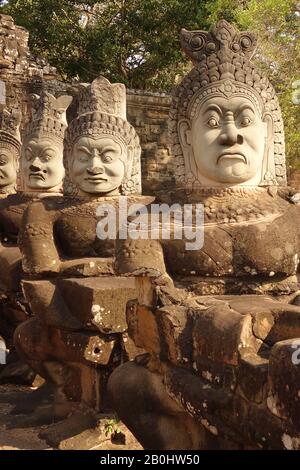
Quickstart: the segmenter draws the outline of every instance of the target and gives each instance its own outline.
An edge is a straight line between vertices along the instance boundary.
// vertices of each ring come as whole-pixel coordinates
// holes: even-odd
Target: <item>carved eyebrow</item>
[[[220,107],[215,104],[210,104],[204,111],[205,113],[209,111],[215,111],[219,114],[221,115],[222,113],[222,111]]]
[[[84,152],[85,153],[90,156],[91,154],[90,150],[86,147],[82,146],[81,146],[77,149]]]
[[[248,104],[244,104],[239,107],[235,114],[239,114],[243,111],[247,109],[253,112],[254,114],[255,112],[255,111],[252,105],[250,103]]]
[[[52,147],[48,147],[44,149],[43,148],[43,153],[47,152],[48,151],[56,152],[55,151]]]
[[[115,153],[119,151],[119,148],[114,147],[110,146],[104,147],[106,146],[104,146],[101,151],[101,153],[109,151],[111,151],[115,152]]]

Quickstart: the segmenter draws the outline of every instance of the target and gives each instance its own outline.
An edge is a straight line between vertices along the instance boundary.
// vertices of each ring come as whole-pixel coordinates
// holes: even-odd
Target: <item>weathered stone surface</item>
[[[99,278],[79,279],[65,279],[58,281],[61,291],[72,314],[84,324],[88,324],[97,328],[103,333],[113,333],[122,332],[127,329],[126,316],[126,305],[128,301],[136,298],[137,294],[134,278],[114,277],[109,277],[103,276]]]
[[[63,277],[91,277],[103,275],[112,275],[114,272],[114,266],[113,268],[114,258],[104,258],[102,259],[94,257],[96,258],[87,258],[71,260],[67,260],[62,263],[61,267],[60,272]]]
[[[257,354],[250,354],[252,353],[246,355],[241,359],[239,367],[238,380],[239,386],[246,398],[256,403],[261,403],[266,396],[266,391],[268,376],[268,369],[269,363],[268,359],[262,357]]]
[[[216,388],[226,388],[230,390],[230,391],[234,391],[237,385],[237,377],[238,371],[237,367],[223,363],[217,363],[206,358],[202,356],[196,354],[194,358],[193,367],[194,370],[200,378],[205,380]],[[190,367],[190,363],[185,366]]]
[[[296,428],[300,430],[300,345],[300,338],[278,342],[272,347],[270,357],[269,374],[268,407],[272,413],[286,420],[291,421]],[[300,440],[299,445],[300,448]]]
[[[242,315],[225,304],[217,307],[211,307],[205,311],[199,312],[199,316],[195,322],[194,335],[194,357],[200,356],[208,359],[212,361],[232,365],[238,365],[239,358],[250,351],[257,352],[262,343],[254,337],[252,330],[252,320],[250,315]]]
[[[136,301],[130,301],[127,305],[126,314],[128,326],[128,333],[133,340],[137,347],[144,349],[158,355],[161,349],[160,340],[160,336],[156,319],[151,309],[147,307],[139,305]]]
[[[144,354],[146,351],[142,348],[137,347],[132,339],[128,334],[127,332],[126,332],[122,334],[122,346],[125,353],[126,358],[130,361],[134,359],[138,356]]]
[[[68,332],[64,330],[55,330],[55,336],[53,334],[52,347],[59,347],[60,351],[57,358],[66,361],[84,363],[87,361],[93,363],[107,366],[111,358],[112,352],[116,342],[116,337],[89,333],[77,332]],[[57,337],[57,342],[54,338]],[[51,352],[49,348],[49,355]]]
[[[0,274],[0,281],[3,285],[3,289],[7,292],[12,292],[20,290],[20,283],[22,271],[22,265],[20,251],[18,247],[12,247],[7,247],[0,251],[0,267],[1,265]]]
[[[162,360],[168,360],[175,365],[191,365],[193,357],[192,332],[193,320],[192,315],[189,315],[188,308],[179,306],[166,306],[155,311],[155,316],[160,334],[161,342],[161,356]]]
[[[292,305],[291,305],[278,310],[274,312],[274,325],[265,341],[271,345],[273,345],[280,341],[286,340],[290,338],[300,338],[300,308]]]
[[[137,276],[159,277],[161,275],[165,273],[165,267],[162,248],[159,242],[155,240],[142,239],[132,240],[129,237],[125,240],[118,240],[117,244],[116,271],[121,275],[131,274]]]

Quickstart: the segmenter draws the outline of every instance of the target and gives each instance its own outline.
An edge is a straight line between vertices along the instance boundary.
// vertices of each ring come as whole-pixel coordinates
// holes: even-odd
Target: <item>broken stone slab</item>
[[[56,327],[62,327],[69,330],[78,330],[83,326],[80,321],[75,318],[70,311],[60,290],[56,285],[56,281],[42,280],[30,281],[24,280],[21,284],[24,295],[30,307],[32,312],[36,317],[41,319],[41,322],[49,326]]]
[[[247,422],[243,425],[246,432],[248,425],[250,429],[252,437],[257,443],[259,448],[269,450],[300,450],[300,434],[291,424],[276,417],[266,410],[266,409],[259,406],[250,404],[248,413]]]
[[[193,339],[194,357],[200,356],[214,362],[227,364],[237,366],[239,362],[240,357],[250,352],[256,353],[263,343],[253,335],[252,328],[252,319],[251,315],[242,315],[225,303],[213,306],[205,310],[200,310],[194,326]]]
[[[266,397],[267,392],[266,390],[268,378],[268,372],[269,360],[257,354],[250,353],[241,358],[240,363],[238,370],[238,381],[239,387],[243,394],[246,398],[257,403],[261,403]]]
[[[78,259],[63,261],[60,270],[60,276],[65,277],[93,277],[103,275],[114,275],[113,261],[114,262],[113,258],[96,258],[86,258]]]
[[[71,362],[81,362],[86,363],[86,361],[97,364],[103,365],[107,365],[111,358],[112,352],[116,343],[116,336],[102,335],[85,332],[71,332],[64,330],[60,330],[56,329],[52,334],[52,347],[55,346],[59,347],[60,351],[58,355],[60,359],[67,359]]]
[[[217,363],[210,361],[205,358],[201,356],[195,355],[193,365],[193,369],[198,376],[202,379],[210,383],[216,388],[224,388],[229,390],[234,391],[237,385],[237,380],[238,368],[231,365],[221,363]]]
[[[288,423],[274,416],[264,407],[259,406],[223,388],[217,388],[196,376],[189,371],[164,364],[164,381],[168,395],[190,415],[196,418],[199,426],[203,426],[214,436],[228,439],[245,447],[269,449],[286,449],[288,445],[295,449],[300,448],[300,434]]]
[[[96,412],[82,405],[77,410],[64,420],[57,423],[55,423],[40,431],[39,436],[40,438],[45,440],[49,445],[55,447],[53,448],[65,447],[69,441],[76,441],[76,447],[72,447],[79,450],[84,445],[86,450],[91,447],[86,431],[89,430],[94,437],[96,432],[94,432],[97,422]],[[78,436],[82,436],[83,432],[86,439],[79,444],[78,440]],[[94,446],[94,440],[92,444]],[[77,438],[74,438],[75,435]]]
[[[229,392],[223,389],[216,389],[205,380],[201,380],[189,371],[181,368],[170,366],[164,363],[164,382],[168,395],[190,415],[193,417],[212,434],[215,436],[222,436],[232,437],[232,434],[227,427],[226,422],[223,423],[216,415],[217,410],[225,408],[232,408],[232,404],[233,397]]]
[[[134,278],[116,277],[106,277],[102,277],[83,279],[62,279],[57,282],[59,286],[70,310],[75,317],[80,320],[83,324],[90,323],[96,327],[101,333],[112,333],[123,332],[127,330],[126,315],[126,306],[128,301],[136,298],[137,294],[135,280]]]
[[[130,337],[127,332],[123,333],[122,334],[122,346],[123,350],[125,353],[125,355],[129,361],[134,359],[138,356],[144,354],[145,354],[146,351],[142,348],[137,347],[134,342]]]
[[[127,303],[126,315],[129,335],[137,347],[145,350],[155,355],[159,355],[161,349],[160,338],[160,334],[155,316],[151,308],[145,306],[139,305],[138,301],[131,301]]]
[[[193,319],[191,315],[189,315],[189,309],[182,306],[174,306],[170,305],[156,310],[155,315],[160,334],[161,344],[161,360],[168,360],[175,365],[191,365],[193,356],[192,335]]]
[[[267,403],[271,413],[293,423],[296,428],[300,430],[300,338],[282,341],[277,343],[272,347],[270,355],[269,374],[268,386],[269,386]],[[299,446],[300,448],[300,439]]]
[[[273,299],[267,296],[256,296],[251,295],[247,296],[240,296],[224,297],[230,306],[243,315],[250,314],[253,319],[253,331],[256,337],[271,345],[283,340],[300,337],[300,307]]]
[[[126,278],[101,276],[103,277],[59,279],[53,280],[43,280],[23,281],[22,284],[25,296],[29,303],[33,312],[43,318],[48,325],[73,329],[83,327],[96,329],[103,333],[107,334],[121,332],[127,330],[126,317],[126,305],[128,301],[137,297],[134,278]]]
[[[270,346],[274,345],[278,342],[284,341],[290,339],[295,339],[300,338],[300,306],[288,305],[283,308],[273,312],[274,321],[274,325],[270,332],[265,340]]]

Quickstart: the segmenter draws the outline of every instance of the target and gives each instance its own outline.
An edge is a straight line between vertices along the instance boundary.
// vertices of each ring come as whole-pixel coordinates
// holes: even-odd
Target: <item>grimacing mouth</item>
[[[239,151],[227,150],[225,151],[224,151],[218,156],[217,161],[217,166],[221,160],[226,159],[231,159],[240,160],[247,164],[247,159],[245,155]]]
[[[39,172],[40,173],[35,173],[31,172],[30,174],[29,172],[29,177],[31,178],[40,179],[44,181],[45,181],[45,177],[44,174]]]

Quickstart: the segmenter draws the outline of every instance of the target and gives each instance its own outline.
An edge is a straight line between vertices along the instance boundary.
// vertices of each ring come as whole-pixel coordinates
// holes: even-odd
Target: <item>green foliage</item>
[[[105,423],[104,424],[104,432],[106,437],[110,437],[114,435],[122,433],[118,425],[120,424],[120,420],[118,418],[114,418],[112,419],[107,419]]]
[[[76,76],[83,81],[90,81],[101,73],[113,81],[120,81],[132,88],[169,88],[180,71],[184,60],[180,51],[179,32],[182,27],[192,28],[208,26],[201,19],[202,6],[206,1],[194,0],[122,0],[78,1],[62,0],[10,0],[8,5],[2,7],[4,12],[14,17],[16,23],[28,29],[30,33],[30,47],[33,53],[43,56],[67,78]],[[81,21],[84,15],[87,20],[87,24]]]

